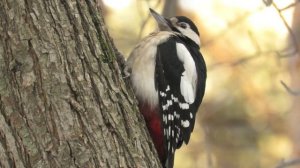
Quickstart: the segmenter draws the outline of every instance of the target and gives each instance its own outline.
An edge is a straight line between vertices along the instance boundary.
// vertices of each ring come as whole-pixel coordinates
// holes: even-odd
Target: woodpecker
[[[150,8],[150,13],[155,19],[158,25],[159,30],[149,35],[140,42],[136,46],[131,53],[126,62],[126,71],[130,78],[134,92],[138,100],[140,111],[144,117],[148,129],[153,141],[161,162],[164,168],[172,168],[174,163],[175,150],[181,147],[182,143],[188,144],[195,122],[196,114],[204,96],[206,80],[206,65],[203,57],[199,50],[200,48],[200,41],[198,29],[190,19],[184,16],[177,16],[169,18],[165,18]]]

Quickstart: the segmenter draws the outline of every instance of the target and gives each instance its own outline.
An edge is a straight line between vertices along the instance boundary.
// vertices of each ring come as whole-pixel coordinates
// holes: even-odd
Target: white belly
[[[161,43],[166,41],[172,34],[171,32],[161,31],[163,32],[157,32],[151,34],[142,41],[135,47],[127,60],[127,68],[131,69],[131,81],[136,95],[139,100],[147,103],[152,106],[156,106],[158,103],[158,94],[155,88],[155,62],[156,58],[157,46]]]

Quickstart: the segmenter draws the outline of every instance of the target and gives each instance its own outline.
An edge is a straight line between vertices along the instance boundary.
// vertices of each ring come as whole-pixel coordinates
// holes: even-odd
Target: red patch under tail
[[[159,113],[159,108],[157,107],[151,107],[149,104],[145,103],[140,103],[139,106],[140,111],[144,117],[149,132],[151,136],[156,149],[160,159],[161,163],[165,164],[164,163],[166,159],[166,156],[164,148],[164,138],[161,120],[161,117]]]

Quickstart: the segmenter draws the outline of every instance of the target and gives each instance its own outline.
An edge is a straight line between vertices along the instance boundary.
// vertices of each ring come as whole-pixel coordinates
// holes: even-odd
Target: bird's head
[[[199,32],[195,24],[188,18],[184,16],[177,16],[169,18],[166,18],[156,12],[152,9],[150,7],[150,12],[151,14],[155,19],[158,25],[160,31],[173,31],[182,34],[182,35],[187,37],[193,41],[200,47],[200,43]]]

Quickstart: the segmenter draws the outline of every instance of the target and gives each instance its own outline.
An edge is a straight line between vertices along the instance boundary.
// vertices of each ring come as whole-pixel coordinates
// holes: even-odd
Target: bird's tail
[[[175,153],[171,154],[170,154],[167,159],[165,163],[166,164],[162,166],[164,166],[164,168],[173,168],[174,164],[174,161]]]

